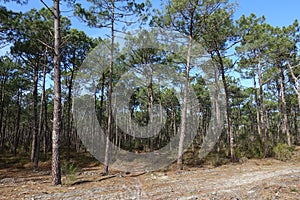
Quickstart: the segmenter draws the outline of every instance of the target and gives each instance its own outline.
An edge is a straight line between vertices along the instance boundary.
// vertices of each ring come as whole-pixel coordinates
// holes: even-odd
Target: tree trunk
[[[227,130],[227,134],[229,137],[230,150],[231,160],[233,162],[235,161],[234,142],[234,137],[232,129],[231,116],[231,111],[229,98],[230,94],[229,90],[228,85],[225,74],[225,68],[222,57],[219,51],[218,50],[216,51],[219,61],[220,67],[219,71],[220,69],[223,84],[224,86],[225,96],[226,114]]]
[[[259,87],[260,103],[260,118],[261,116],[260,124],[262,132],[262,140],[264,143],[266,135],[265,124],[266,123],[265,118],[265,107],[264,102],[263,85],[262,74],[261,67],[260,63],[258,67],[257,65],[257,70],[259,81]]]
[[[17,151],[19,140],[20,124],[21,108],[22,91],[22,89],[19,89],[18,92],[17,106],[18,108],[17,114],[16,127],[14,141],[14,155],[16,158]]]
[[[298,145],[299,145],[299,129],[298,122],[298,118],[297,113],[298,115],[297,109],[294,109],[293,113],[294,119],[294,123],[295,137],[295,144]]]
[[[46,71],[46,63],[44,63],[43,72],[42,88],[41,101],[39,117],[39,124],[37,138],[35,153],[34,160],[34,171],[38,171],[38,164],[40,148],[40,138],[42,134],[43,124],[43,112],[44,108],[45,94],[45,89]]]
[[[103,71],[102,76],[101,91],[100,101],[100,105],[99,118],[99,125],[102,126],[102,124],[104,113],[103,114],[104,110],[103,106],[104,100],[104,95],[105,79],[105,74]]]
[[[154,143],[153,139],[155,138],[151,137],[151,132],[153,132],[153,106],[154,102],[153,85],[153,73],[152,68],[151,68],[149,84],[147,89],[148,97],[148,112],[149,118],[148,123],[147,136],[149,140],[150,153],[150,157],[152,165],[151,168],[153,165],[153,159]],[[149,125],[150,123],[150,127]]]
[[[49,131],[48,122],[48,115],[47,102],[45,97],[44,102],[44,126],[45,130],[43,136],[43,150],[44,158],[47,158],[47,152],[49,149],[47,147],[50,142],[50,137],[48,137],[48,133],[51,131]]]
[[[38,115],[37,110],[38,92],[38,76],[39,66],[39,62],[36,62],[35,64],[34,71],[34,75],[33,80],[34,78],[33,87],[33,117],[34,123],[32,139],[31,159],[32,162],[34,162],[35,152],[36,154],[37,143],[38,137],[37,139],[38,131]]]
[[[281,97],[282,102],[283,120],[283,127],[282,129],[284,134],[286,134],[286,137],[288,145],[291,146],[291,140],[289,128],[288,121],[287,109],[287,105],[285,95],[286,91],[285,86],[285,81],[284,74],[282,68],[283,67],[279,67],[280,75],[280,79]]]
[[[53,121],[52,144],[52,185],[56,185],[61,184],[61,179],[60,158],[60,154],[59,150],[60,144],[61,122],[61,85],[60,62],[60,58],[61,54],[60,49],[60,11],[59,6],[60,0],[54,0],[54,56],[54,102]]]
[[[186,123],[187,105],[188,101],[189,83],[189,77],[190,65],[192,46],[192,37],[190,34],[189,39],[187,57],[186,68],[185,81],[183,97],[183,101],[181,118],[180,131],[179,145],[178,150],[177,165],[177,169],[179,170],[183,170],[183,146],[185,134]]]
[[[281,92],[279,80],[276,79],[276,85],[278,100],[278,107],[277,105],[278,112],[277,119],[276,117],[277,121],[276,126],[277,130],[276,143],[278,144],[280,142],[281,130],[282,113],[282,109]]]
[[[2,136],[1,140],[2,148],[4,148],[4,145],[6,137],[6,131],[8,123],[9,119],[8,121],[9,117],[8,119],[9,113],[9,105],[6,106],[5,116],[2,117],[4,117],[2,131]]]
[[[111,19],[111,42],[110,59],[109,78],[109,83],[107,100],[107,104],[108,112],[107,111],[108,117],[107,125],[106,142],[105,156],[104,165],[104,174],[107,175],[108,173],[109,158],[110,144],[110,138],[112,127],[111,128],[112,120],[112,105],[111,107],[112,99],[112,81],[113,69],[114,49],[114,30],[114,16],[114,0],[112,0],[111,4],[112,4],[111,10],[112,14]]]
[[[294,72],[293,68],[289,62],[287,62],[288,64],[289,69],[291,73],[293,80],[294,78],[294,83],[295,83],[298,102],[298,107],[300,112],[300,86],[299,82],[298,77],[297,78]]]
[[[67,139],[66,157],[67,162],[71,161],[70,160],[70,155],[71,137],[71,133],[72,129],[71,125],[72,119],[71,115],[72,103],[72,89],[73,81],[74,71],[75,70],[71,70],[71,75],[69,79],[67,87],[68,87],[68,97],[67,101],[68,103],[67,120],[67,136],[66,141]],[[74,65],[73,68],[74,69]]]
[[[1,148],[3,151],[4,145],[4,139],[3,126],[4,109],[4,105],[5,93],[5,86],[7,79],[8,75],[7,77],[7,74],[3,80],[1,80],[1,102],[0,106],[1,104],[0,111],[0,130],[1,136],[0,134],[1,138]]]
[[[261,119],[260,115],[259,102],[257,91],[256,82],[256,78],[255,74],[253,78],[254,84],[254,92],[255,100],[256,106],[255,104],[256,112],[256,118],[257,128],[258,134],[260,138],[262,145],[263,143],[263,139],[261,127]]]

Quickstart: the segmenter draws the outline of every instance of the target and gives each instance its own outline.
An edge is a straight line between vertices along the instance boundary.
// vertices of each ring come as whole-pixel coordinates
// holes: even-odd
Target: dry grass
[[[33,167],[26,156],[22,155],[16,159],[8,155],[0,157],[0,199],[76,199],[116,199],[190,199],[194,198],[203,199],[291,199],[300,199],[300,147],[297,147],[290,162],[283,162],[272,159],[251,159],[244,163],[231,163],[217,167],[209,166],[185,166],[185,171],[177,172],[175,164],[171,165],[167,170],[163,170],[141,174],[127,174],[115,171],[112,171],[110,175],[106,177],[102,176],[102,165],[86,153],[79,154],[73,157],[72,162],[78,169],[75,179],[70,183],[59,186],[51,186],[51,174],[50,176],[51,165],[51,161],[40,162],[39,172],[33,172]],[[67,175],[63,175],[64,180]]]

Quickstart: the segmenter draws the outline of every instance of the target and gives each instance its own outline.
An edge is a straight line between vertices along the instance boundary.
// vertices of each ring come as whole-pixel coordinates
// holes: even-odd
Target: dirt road
[[[82,169],[82,173],[76,177],[76,185],[51,186],[50,182],[51,178],[48,171],[43,171],[36,173],[28,171],[6,169],[0,170],[0,199],[139,199],[144,200],[148,199],[152,200],[159,199],[253,199],[271,199],[300,199],[300,153],[299,148],[295,153],[293,160],[288,162],[283,162],[272,159],[256,160],[250,160],[245,163],[228,164],[220,167],[211,167],[207,166],[196,168],[187,168],[183,171],[179,172],[172,170],[156,172],[151,172],[136,176],[133,173],[128,175],[119,173],[114,177],[105,180],[101,180],[101,169],[98,167],[94,167]]]

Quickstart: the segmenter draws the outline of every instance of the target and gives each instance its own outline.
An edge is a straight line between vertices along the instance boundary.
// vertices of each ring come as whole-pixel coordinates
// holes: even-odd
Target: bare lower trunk
[[[34,171],[38,171],[38,162],[39,158],[40,144],[40,138],[42,134],[43,124],[43,114],[44,108],[45,94],[45,89],[46,71],[46,64],[45,62],[43,69],[43,73],[42,88],[41,103],[40,107],[39,120],[38,134],[37,135],[36,147],[34,159]]]
[[[261,118],[259,123],[261,128],[262,140],[263,144],[265,142],[266,134],[266,130],[265,126],[266,122],[265,111],[264,99],[263,88],[263,84],[262,75],[261,66],[260,63],[257,67],[257,71],[259,80],[259,86],[260,102],[260,118]]]
[[[34,116],[33,117],[34,123],[32,139],[31,159],[32,162],[34,162],[34,159],[36,152],[38,136],[38,122],[37,105],[37,99],[38,95],[37,91],[38,83],[38,72],[39,68],[38,66],[38,62],[34,65],[36,65],[34,69],[34,74],[33,91],[33,112]]]
[[[48,116],[47,112],[48,112],[47,106],[47,102],[45,98],[44,101],[44,128],[45,130],[43,136],[43,150],[44,158],[47,158],[47,149],[48,151],[47,147],[50,142],[49,141],[48,133],[49,133],[48,120]]]
[[[71,137],[71,133],[72,129],[71,125],[72,119],[71,115],[72,101],[72,90],[73,80],[74,72],[72,69],[70,78],[68,82],[68,98],[67,102],[68,102],[67,121],[67,139],[66,137],[67,142],[66,155],[66,160],[69,161],[70,161],[70,155]],[[73,68],[74,70],[74,67]]]
[[[17,151],[19,140],[19,135],[20,123],[21,107],[22,91],[20,88],[18,91],[18,94],[17,105],[18,109],[17,114],[16,127],[14,139],[14,155],[16,158]]]
[[[256,106],[255,104],[256,112],[256,118],[257,128],[258,134],[262,143],[263,143],[263,137],[262,135],[260,115],[259,103],[257,91],[256,82],[256,76],[253,77],[254,85],[254,90],[255,100]]]
[[[104,116],[103,114],[104,110],[103,106],[104,100],[104,91],[105,87],[104,89],[105,85],[105,75],[103,71],[102,76],[101,91],[100,101],[100,105],[99,118],[99,125],[102,126],[103,116]]]
[[[192,45],[192,38],[190,35],[189,38],[188,50],[186,67],[185,81],[183,97],[183,101],[181,118],[180,131],[179,145],[178,150],[177,165],[177,169],[179,170],[183,170],[183,147],[185,135],[186,121],[187,107],[188,101],[189,83],[189,76],[190,64]]]
[[[112,0],[112,6],[111,10],[112,14],[111,21],[111,43],[110,60],[109,79],[109,84],[107,101],[108,115],[107,129],[106,140],[105,158],[104,163],[104,174],[107,175],[109,171],[108,170],[109,160],[110,142],[110,138],[112,127],[112,105],[111,107],[112,99],[112,81],[113,69],[114,49],[114,0]]]
[[[280,139],[281,129],[282,113],[282,102],[280,96],[281,96],[280,85],[278,80],[276,80],[276,85],[278,100],[278,104],[277,108],[279,113],[278,114],[276,120],[277,118],[277,123],[276,125],[277,129],[277,133],[276,140],[277,144],[279,143],[281,138]]]
[[[153,137],[150,136],[151,132],[155,131],[153,129],[153,106],[154,102],[153,91],[153,85],[152,81],[153,77],[153,72],[151,67],[150,81],[148,87],[148,112],[149,118],[148,125],[150,124],[147,131],[148,132],[147,135],[150,140],[150,150],[151,154],[150,155],[152,164],[153,166],[153,158],[154,144]]]
[[[289,146],[291,146],[291,140],[289,128],[288,121],[287,109],[287,105],[285,95],[286,91],[285,86],[285,81],[284,74],[282,68],[283,67],[279,67],[280,73],[280,79],[281,97],[282,103],[283,121],[283,127],[282,129],[284,134],[286,134],[286,139]]]
[[[60,144],[61,122],[61,82],[60,77],[61,79],[60,70],[60,19],[59,0],[54,0],[54,102],[53,121],[52,144],[52,185],[56,185],[61,184],[61,179],[60,158],[60,154],[59,150]]]
[[[300,86],[299,82],[298,77],[297,78],[294,72],[293,68],[289,62],[287,62],[288,64],[289,69],[291,73],[293,80],[294,78],[294,83],[295,83],[298,100],[298,106],[300,112]]]
[[[7,80],[7,76],[4,76],[6,77],[2,80],[1,81],[1,94],[0,111],[0,128],[1,144],[1,149],[5,148],[4,147],[4,136],[3,131],[2,127],[3,129],[3,125],[4,109],[4,105],[5,89],[5,85]]]
[[[231,157],[231,161],[234,162],[236,158],[235,159],[234,144],[234,137],[232,129],[231,116],[231,111],[229,97],[230,96],[229,89],[225,74],[225,68],[222,57],[219,51],[217,51],[217,55],[219,60],[220,69],[223,84],[225,93],[225,97],[226,113],[227,131],[227,136],[229,137],[230,153]]]

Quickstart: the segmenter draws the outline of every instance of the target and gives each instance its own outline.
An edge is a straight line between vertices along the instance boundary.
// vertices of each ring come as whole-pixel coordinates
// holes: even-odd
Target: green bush
[[[258,140],[254,140],[256,141],[246,143],[241,151],[241,157],[254,158],[263,158],[264,154],[263,155],[263,150],[259,141]]]
[[[275,147],[274,146],[273,151],[275,159],[282,161],[286,161],[290,159],[291,159],[293,150],[293,147],[290,147],[286,144],[280,143]]]
[[[236,147],[234,150],[235,157],[237,158],[241,158],[242,157],[242,153],[239,147]]]
[[[65,162],[67,163],[63,163],[61,170],[62,170],[62,174],[66,176],[64,183],[64,184],[68,185],[75,181],[80,170],[79,170],[74,163],[70,162],[71,163]]]

